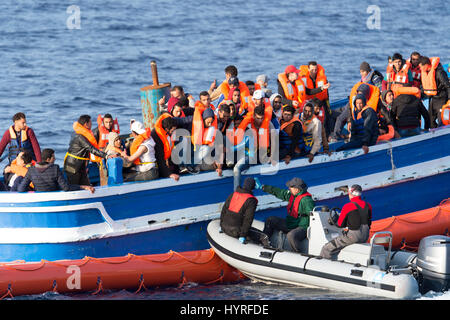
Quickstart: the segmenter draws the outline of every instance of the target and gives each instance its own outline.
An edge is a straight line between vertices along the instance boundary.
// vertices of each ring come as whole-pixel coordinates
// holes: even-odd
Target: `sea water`
[[[450,62],[450,5],[448,1],[327,1],[200,1],[132,0],[104,1],[73,0],[63,1],[2,0],[0,4],[0,57],[2,72],[0,79],[0,130],[6,130],[12,123],[11,118],[17,112],[25,112],[29,126],[34,129],[42,149],[51,148],[56,150],[57,163],[61,165],[69,143],[73,122],[82,114],[90,114],[95,122],[98,114],[110,113],[118,119],[123,134],[129,132],[129,119],[142,119],[139,88],[152,84],[150,61],[155,60],[158,66],[159,82],[180,85],[197,99],[200,91],[207,90],[215,78],[219,84],[224,78],[224,67],[235,64],[240,81],[255,80],[257,75],[266,74],[269,78],[269,88],[277,92],[276,77],[288,65],[300,66],[314,60],[324,67],[330,84],[329,94],[332,101],[347,97],[353,85],[360,80],[359,65],[364,61],[385,74],[388,57],[399,51],[407,59],[413,50],[428,56],[439,56],[444,64]],[[222,285],[206,286],[192,284],[187,288],[173,288],[154,290],[136,295],[123,291],[105,294],[103,298],[118,299],[365,299],[355,295],[320,289],[309,289],[279,285],[275,286],[255,283],[248,280],[236,285]],[[93,295],[64,295],[46,294],[25,298],[38,299],[97,299]],[[426,295],[420,299],[449,299],[448,293]]]

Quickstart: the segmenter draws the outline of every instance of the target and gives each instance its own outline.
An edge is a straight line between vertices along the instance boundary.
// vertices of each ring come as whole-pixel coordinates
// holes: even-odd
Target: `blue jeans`
[[[233,170],[234,182],[234,189],[235,191],[237,187],[240,186],[241,180],[241,173],[243,170],[247,170],[250,166],[249,156],[248,158],[247,154],[245,157],[243,157],[237,161],[237,162],[234,166]]]
[[[420,134],[421,129],[419,126],[415,128],[402,129],[398,129],[398,133],[399,133],[401,137],[407,137],[416,135]]]

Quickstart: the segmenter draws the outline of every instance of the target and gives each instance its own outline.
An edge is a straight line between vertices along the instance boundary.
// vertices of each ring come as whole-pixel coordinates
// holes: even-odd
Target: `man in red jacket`
[[[356,243],[364,243],[368,240],[372,216],[372,208],[369,203],[361,199],[362,191],[361,186],[354,184],[349,190],[349,196],[350,202],[344,205],[337,221],[337,226],[344,229],[342,235],[339,236],[333,239],[323,246],[320,255],[325,258],[330,259],[346,246]]]
[[[13,119],[13,125],[8,128],[5,132],[0,142],[0,158],[6,148],[9,144],[8,156],[9,164],[17,157],[21,149],[28,151],[32,156],[33,160],[40,162],[41,160],[41,152],[40,147],[34,132],[31,128],[27,126],[25,114],[21,112],[14,114]]]

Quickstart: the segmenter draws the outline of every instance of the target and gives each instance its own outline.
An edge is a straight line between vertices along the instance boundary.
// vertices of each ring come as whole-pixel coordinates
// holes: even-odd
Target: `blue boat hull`
[[[101,257],[120,256],[128,253],[141,254],[163,253],[170,250],[187,251],[208,248],[205,233],[207,222],[220,216],[221,205],[233,189],[232,170],[225,170],[221,178],[214,172],[183,176],[178,182],[168,179],[99,187],[93,195],[87,191],[32,193],[0,193],[0,261],[24,260],[28,261],[78,259],[86,256]],[[285,188],[285,182],[295,176],[301,177],[308,185],[317,205],[325,204],[331,207],[341,207],[347,200],[341,187],[357,183],[362,185],[366,199],[373,205],[374,220],[433,207],[450,195],[450,148],[441,146],[450,146],[450,126],[420,135],[370,147],[369,154],[363,154],[361,149],[316,156],[311,164],[305,158],[293,160],[288,166],[281,162],[278,166],[263,165],[253,166],[242,174],[259,178],[263,183]],[[255,191],[259,201],[257,218],[262,220],[271,215],[285,216],[285,203],[260,191]]]
[[[24,259],[28,261],[78,259],[88,256],[101,258],[105,257],[122,256],[129,253],[138,254],[155,254],[167,252],[173,250],[178,252],[205,249],[209,248],[206,236],[206,228],[210,220],[150,231],[103,239],[95,239],[81,242],[36,244],[0,244],[0,261],[11,261]],[[372,189],[364,193],[364,198],[372,204],[376,219],[380,219],[424,209],[438,205],[442,200],[450,195],[449,172],[430,177],[398,183],[385,187]],[[317,201],[315,205],[326,205],[330,207],[342,207],[348,200],[348,196],[340,196],[335,198]],[[274,215],[282,217],[286,215],[286,208],[281,208],[258,211],[255,217],[260,220],[264,220],[268,217]],[[431,185],[440,186],[435,188],[430,188]]]

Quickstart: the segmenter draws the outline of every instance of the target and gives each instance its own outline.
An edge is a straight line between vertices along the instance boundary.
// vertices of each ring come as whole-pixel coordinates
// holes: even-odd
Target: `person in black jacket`
[[[448,76],[441,63],[439,63],[435,71],[435,79],[437,92],[435,96],[430,96],[429,108],[428,109],[429,114],[431,123],[431,128],[435,128],[442,125],[441,116],[441,108],[446,102],[450,100],[450,84]],[[422,56],[419,60],[419,64],[422,68],[431,66],[431,62],[428,57]]]
[[[156,160],[158,167],[159,173],[159,177],[164,178],[170,177],[176,181],[180,180],[179,179],[178,170],[178,166],[175,165],[170,158],[166,160],[164,157],[164,145],[161,139],[154,128],[151,131],[151,136],[155,143],[155,154]],[[169,117],[162,120],[161,124],[163,129],[169,137],[177,128],[177,124],[173,117]]]
[[[243,243],[245,242],[247,236],[252,236],[249,232],[254,216],[258,201],[252,192],[256,184],[254,178],[249,177],[244,180],[242,187],[238,186],[235,191],[229,196],[222,207],[220,219],[220,226],[223,232],[232,237],[237,238]]]
[[[61,190],[65,191],[84,190],[88,190],[94,193],[95,189],[89,185],[70,185],[65,179],[59,166],[55,164],[55,155],[53,149],[44,149],[42,152],[42,158],[44,160],[29,168],[27,173],[16,190],[19,192],[24,192],[28,191],[28,187],[32,181],[34,186],[34,190],[38,192],[45,192]]]
[[[391,111],[393,115],[394,124],[397,130],[401,137],[405,137],[420,134],[421,126],[421,115],[424,119],[424,127],[427,131],[430,127],[430,118],[428,113],[426,109],[421,100],[413,95],[401,94],[394,99],[392,105]]]
[[[377,113],[371,107],[366,105],[366,100],[365,96],[361,94],[357,94],[354,101],[354,108],[353,113],[351,116],[351,138],[349,142],[336,149],[336,151],[340,151],[362,147],[365,154],[369,152],[369,146],[375,145],[379,134]]]
[[[79,133],[74,132],[71,138],[66,156],[64,162],[64,168],[69,184],[86,185],[90,185],[90,183],[87,171],[87,166],[89,162],[90,154],[94,154],[96,156],[107,159],[108,157],[106,153],[97,149],[86,137]],[[88,130],[93,135],[91,130],[92,124],[91,117],[88,115],[83,115],[79,117],[78,122],[81,126]],[[117,156],[108,156],[112,158]]]

